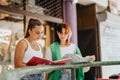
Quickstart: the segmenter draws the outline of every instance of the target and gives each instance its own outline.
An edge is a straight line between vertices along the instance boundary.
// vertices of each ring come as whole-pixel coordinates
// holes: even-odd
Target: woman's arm
[[[83,72],[85,73],[89,71],[90,69],[90,67],[83,67]]]
[[[95,61],[95,56],[94,55],[90,56],[82,57],[80,49],[77,47],[76,52],[77,55],[78,53],[80,58],[81,56],[81,60],[79,61],[88,62],[90,61],[91,62]],[[83,71],[84,73],[89,71],[90,67],[83,67]]]
[[[88,57],[89,58],[89,62],[91,62],[95,61],[95,56],[93,55]],[[84,73],[89,71],[90,67],[83,67],[83,69]]]
[[[23,64],[23,60],[24,54],[27,48],[27,45],[25,41],[23,40],[21,40],[17,45],[15,51],[14,62],[15,68],[26,67],[27,66],[24,62]]]

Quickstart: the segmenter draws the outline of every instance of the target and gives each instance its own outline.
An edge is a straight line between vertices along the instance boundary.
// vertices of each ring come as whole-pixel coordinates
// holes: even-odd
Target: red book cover
[[[35,56],[31,58],[27,63],[27,65],[29,65],[33,66],[39,64],[52,65],[58,65],[65,64],[73,59],[69,58],[68,58],[55,61],[48,60],[44,58],[35,57]]]

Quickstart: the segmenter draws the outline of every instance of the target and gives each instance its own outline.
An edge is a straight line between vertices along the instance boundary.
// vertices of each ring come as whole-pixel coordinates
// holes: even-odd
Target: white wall
[[[101,51],[100,49],[101,53],[100,52],[101,56],[101,61],[120,61],[120,50],[119,52],[120,48],[120,16],[117,16],[107,12],[107,17],[106,21],[102,22],[100,22],[99,28],[100,32],[99,30],[100,34],[100,45],[101,47],[100,46]],[[120,65],[116,65],[112,66],[102,66],[102,76],[103,78],[107,78],[111,75],[113,74],[117,74],[120,73]]]

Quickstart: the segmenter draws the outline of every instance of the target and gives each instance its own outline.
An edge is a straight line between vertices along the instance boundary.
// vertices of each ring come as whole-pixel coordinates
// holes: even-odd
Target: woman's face
[[[69,35],[67,34],[66,34],[65,30],[66,32],[65,28],[62,28],[62,32],[61,33],[57,31],[58,36],[61,42],[62,41],[66,41],[67,40]]]
[[[29,30],[30,37],[35,40],[38,40],[42,38],[43,34],[43,29],[44,31],[43,26],[34,26],[36,27],[31,30]]]

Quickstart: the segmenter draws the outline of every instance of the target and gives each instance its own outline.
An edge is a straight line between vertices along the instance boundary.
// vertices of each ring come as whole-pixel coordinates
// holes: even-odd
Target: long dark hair
[[[31,18],[29,21],[26,33],[24,37],[25,38],[29,37],[30,36],[29,31],[29,30],[33,30],[32,29],[36,27],[34,26],[41,26],[42,24],[39,20]]]
[[[67,24],[59,24],[56,28],[56,42],[57,40],[60,44],[60,40],[57,34],[57,32],[62,33],[62,29],[65,28],[65,33],[68,34],[69,34],[69,36],[67,40],[66,41],[66,45],[69,45],[70,43],[70,38],[72,33],[71,30],[70,26]]]

